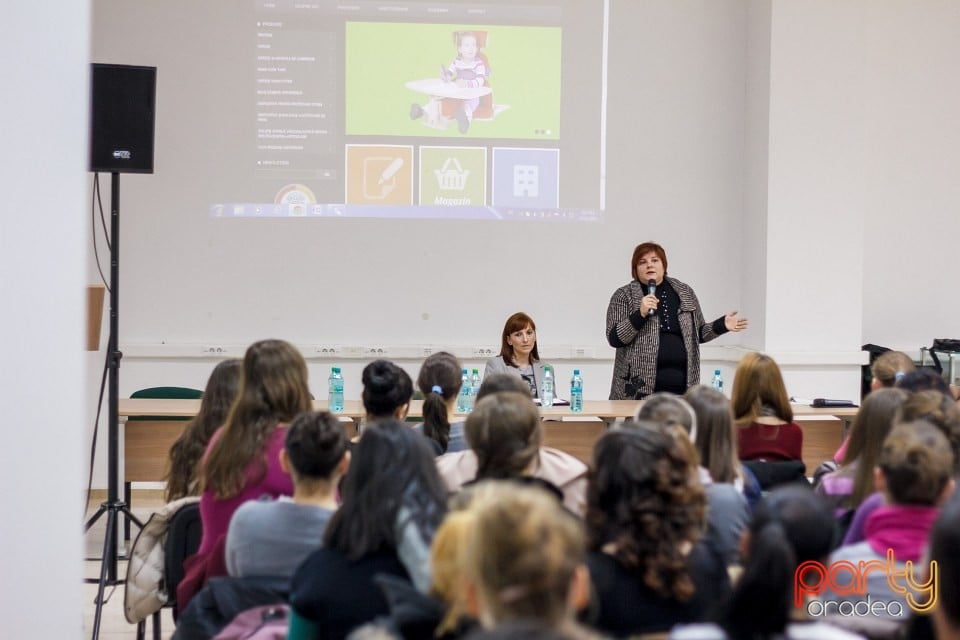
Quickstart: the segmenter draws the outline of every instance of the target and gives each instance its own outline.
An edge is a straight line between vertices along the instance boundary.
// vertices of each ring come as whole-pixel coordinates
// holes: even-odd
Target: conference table
[[[124,483],[162,481],[170,446],[182,431],[186,421],[199,412],[200,400],[135,398],[118,400],[119,415],[124,421]],[[632,417],[643,401],[584,400],[582,413],[573,413],[567,405],[539,409],[544,421],[544,445],[561,449],[589,463],[594,445],[611,423]],[[803,457],[809,474],[823,461],[829,459],[840,445],[848,423],[857,412],[857,408],[818,408],[794,404],[793,408],[796,421],[804,431]],[[361,401],[345,401],[344,411],[337,414],[343,419],[351,436],[356,432],[364,416]],[[422,400],[413,400],[410,405],[409,418],[422,418]],[[327,400],[314,400],[315,410],[327,410]]]

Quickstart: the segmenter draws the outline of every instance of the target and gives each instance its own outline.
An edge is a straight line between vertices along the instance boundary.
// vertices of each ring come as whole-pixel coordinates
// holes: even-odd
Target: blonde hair
[[[736,423],[740,425],[751,425],[765,408],[772,411],[777,418],[786,422],[793,422],[793,412],[781,373],[777,364],[770,356],[757,352],[744,355],[736,369],[732,393],[731,403]]]
[[[871,373],[874,379],[879,381],[883,387],[890,387],[894,386],[898,378],[907,373],[914,371],[916,367],[914,363],[910,357],[903,353],[898,351],[888,351],[878,356],[871,366]]]
[[[469,510],[451,511],[446,517],[437,532],[431,547],[431,564],[432,578],[431,595],[443,601],[447,607],[447,612],[437,629],[435,635],[439,636],[455,630],[458,620],[465,611],[462,586],[463,572],[462,552],[465,547],[467,535],[474,523],[473,515]]]
[[[549,625],[560,624],[570,617],[567,601],[575,571],[583,561],[585,549],[584,533],[580,522],[571,514],[565,511],[555,498],[544,490],[501,481],[485,481],[476,486],[469,509],[473,516],[473,522],[466,536],[462,554],[465,578],[476,590],[483,616],[488,617],[495,623],[513,619],[528,618],[539,620]]]

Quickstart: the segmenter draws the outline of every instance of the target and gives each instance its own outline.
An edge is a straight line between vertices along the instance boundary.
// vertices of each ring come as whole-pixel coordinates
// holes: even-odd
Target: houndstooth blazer
[[[646,293],[646,286],[636,279],[619,288],[612,296],[607,310],[606,325],[607,341],[616,351],[610,395],[610,400],[641,398],[653,393],[656,379],[656,365],[659,346],[659,318],[655,316],[649,318],[640,315],[640,300]],[[692,289],[684,283],[671,277],[664,278],[678,295],[680,300],[678,315],[683,340],[687,355],[687,387],[699,384],[700,378],[699,344],[713,339],[726,332],[723,315],[712,323],[705,323],[698,299]],[[637,393],[629,394],[626,389],[632,379]]]

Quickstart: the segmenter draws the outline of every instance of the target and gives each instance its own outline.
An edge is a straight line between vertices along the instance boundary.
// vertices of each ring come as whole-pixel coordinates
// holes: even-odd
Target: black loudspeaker
[[[154,135],[156,80],[156,68],[152,67],[106,64],[92,64],[90,148],[90,172],[103,172],[153,173],[154,155]]]

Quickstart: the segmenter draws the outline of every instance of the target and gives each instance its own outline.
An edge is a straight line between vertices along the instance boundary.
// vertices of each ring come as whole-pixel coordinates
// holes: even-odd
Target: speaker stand
[[[122,355],[118,348],[119,268],[119,172],[112,172],[111,176],[110,301],[110,335],[108,345],[108,369],[109,373],[108,396],[108,486],[107,499],[85,524],[85,533],[106,513],[106,528],[102,553],[99,579],[86,579],[85,582],[98,584],[92,639],[97,640],[99,636],[105,588],[123,584],[124,580],[117,577],[118,518],[121,514],[141,528],[142,524],[132,513],[126,503],[119,499],[119,421],[118,410],[119,368]]]

